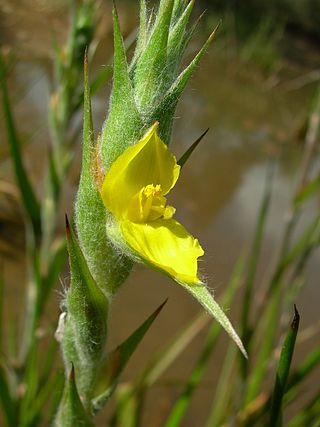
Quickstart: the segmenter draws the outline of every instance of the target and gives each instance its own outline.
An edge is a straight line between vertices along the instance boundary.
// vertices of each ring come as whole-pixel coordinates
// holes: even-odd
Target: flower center
[[[168,219],[172,217],[176,210],[171,206],[166,205],[167,201],[166,197],[163,196],[163,192],[160,184],[149,184],[141,189],[132,199],[128,209],[128,219],[134,222],[150,222],[156,220],[160,218]]]

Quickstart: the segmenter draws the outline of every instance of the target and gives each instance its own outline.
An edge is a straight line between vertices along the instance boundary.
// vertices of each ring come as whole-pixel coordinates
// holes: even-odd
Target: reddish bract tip
[[[71,367],[69,375],[69,380],[71,381],[75,381],[75,372],[74,365],[71,361]]]
[[[67,214],[65,214],[66,231],[66,234],[69,235],[70,235],[70,226]]]

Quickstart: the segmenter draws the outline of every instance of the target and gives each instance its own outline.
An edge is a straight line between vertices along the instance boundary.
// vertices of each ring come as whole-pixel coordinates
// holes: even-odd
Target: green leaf
[[[320,389],[315,394],[305,406],[287,423],[287,427],[319,427],[320,400],[319,398],[320,394]]]
[[[41,223],[41,217],[40,206],[33,189],[23,162],[20,144],[16,130],[13,116],[12,114],[6,82],[6,66],[1,53],[0,54],[0,86],[2,93],[2,102],[4,113],[4,119],[14,168],[17,183],[20,191],[21,197],[25,210],[28,215],[33,226],[34,231],[38,234],[40,233]]]
[[[295,313],[291,324],[283,345],[278,366],[272,400],[270,413],[270,417],[269,426],[271,427],[282,426],[282,416],[281,412],[282,404],[283,397],[286,390],[287,382],[292,358],[299,326],[300,317],[296,307],[294,307]]]
[[[57,393],[59,393],[59,389],[63,386],[63,376],[59,373],[55,373],[55,374],[47,378],[46,381],[33,400],[30,405],[27,415],[24,416],[22,421],[19,427],[28,427],[37,425],[37,421],[40,417],[45,415],[46,411],[44,410],[46,407],[49,400]],[[52,420],[47,420],[48,422]]]
[[[131,412],[135,425],[139,425],[138,420],[140,416],[140,408],[143,406],[144,390],[150,388],[159,378],[163,373],[183,352],[190,343],[199,333],[208,322],[209,317],[203,313],[200,313],[197,317],[190,322],[175,338],[158,353],[153,356],[142,373],[134,382],[134,384],[127,391],[122,394],[121,398],[117,403],[116,409],[112,417],[112,421],[110,427],[117,425],[117,419],[119,413],[127,412],[128,407]],[[132,408],[135,408],[135,413],[132,413]]]
[[[205,314],[201,313],[190,322],[167,346],[151,359],[144,371],[137,380],[138,387],[142,388],[151,386],[182,353],[191,342],[199,333],[207,323],[209,319]]]
[[[241,309],[241,336],[244,344],[248,349],[251,339],[251,328],[249,321],[250,313],[252,302],[253,287],[259,260],[265,232],[267,215],[269,211],[271,196],[272,186],[274,171],[274,164],[272,163],[268,166],[264,192],[262,199],[254,236],[247,269],[247,275],[244,288],[243,301]],[[246,359],[241,359],[240,363],[242,377],[244,378],[247,376],[248,364]]]
[[[22,427],[26,427],[25,420],[29,420],[29,409],[31,408],[36,396],[39,383],[39,378],[40,374],[38,368],[38,363],[37,350],[35,341],[33,341],[30,346],[27,357],[25,370],[24,375],[24,382],[26,385],[26,391],[22,397],[20,404],[19,412],[19,416],[22,421]]]
[[[51,290],[56,283],[66,262],[66,255],[67,255],[65,239],[61,239],[57,245],[53,251],[52,258],[50,262],[46,276],[43,278],[39,292],[39,296],[37,300],[37,316],[39,319],[43,312],[47,301],[50,295]]]
[[[297,208],[301,207],[304,203],[310,199],[320,188],[320,175],[319,175],[305,185],[298,193],[295,197],[294,200],[294,207]]]
[[[248,405],[256,396],[259,392],[267,370],[271,354],[273,350],[273,345],[277,328],[279,321],[279,314],[281,298],[281,285],[279,282],[278,285],[274,290],[269,301],[268,302],[264,312],[259,312],[259,316],[261,317],[261,322],[260,329],[256,330],[256,334],[261,340],[256,358],[256,362],[251,374],[246,383],[246,389],[243,394],[243,398],[244,406]]]
[[[289,384],[287,385],[291,388],[294,387],[302,381],[313,369],[319,365],[320,361],[320,345],[319,345],[311,352],[310,352],[297,368],[296,368],[289,379]]]
[[[163,308],[167,301],[167,300],[159,306],[132,334],[110,354],[108,364],[109,369],[108,382],[109,385],[106,391],[93,400],[93,407],[96,413],[97,412],[102,409],[107,400],[110,398],[117,384],[118,379],[129,360],[146,333],[149,329]]]
[[[197,147],[206,134],[208,133],[209,129],[209,127],[196,141],[192,143],[192,144],[186,151],[178,161],[177,164],[183,167],[193,152]]]
[[[2,362],[0,362],[0,402],[2,406],[5,422],[8,427],[17,427],[17,415],[16,406],[14,401],[11,396],[10,391],[8,380],[5,369],[4,368]]]
[[[72,366],[69,377],[66,381],[65,387],[61,403],[56,417],[54,423],[54,427],[73,427],[77,426],[82,427],[95,427],[89,415],[85,409],[80,399],[77,388],[75,378],[75,374],[74,367]]]
[[[307,228],[298,239],[297,241],[283,259],[281,263],[281,268],[284,270],[289,266],[300,256],[306,251],[317,246],[320,241],[320,216],[318,216]]]
[[[3,354],[3,332],[4,319],[3,315],[4,303],[4,285],[3,268],[4,267],[0,266],[0,354]]]
[[[228,406],[229,400],[233,393],[234,389],[238,386],[237,382],[238,378],[233,374],[234,365],[236,360],[236,347],[230,344],[226,354],[224,360],[222,367],[220,371],[218,383],[216,387],[211,410],[207,421],[205,427],[220,427],[223,425],[223,421],[226,410]]]
[[[248,358],[247,353],[239,337],[235,331],[229,320],[206,286],[204,284],[200,285],[188,285],[183,283],[179,283],[184,287],[205,309],[209,314],[215,318],[218,322],[225,330],[238,347],[244,356],[244,357]]]

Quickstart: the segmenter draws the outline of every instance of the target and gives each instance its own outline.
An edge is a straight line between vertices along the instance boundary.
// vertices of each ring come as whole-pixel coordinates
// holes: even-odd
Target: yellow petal
[[[159,123],[155,123],[138,143],[127,148],[115,161],[106,175],[101,190],[101,195],[106,208],[113,213],[115,217],[119,220],[127,218],[127,211],[130,201],[142,188],[152,184],[161,186],[163,195],[166,195],[175,184],[179,176],[180,166],[177,165],[175,156],[171,153],[166,145],[158,136],[156,131]]]
[[[193,238],[180,223],[172,219],[161,219],[148,223],[134,223],[130,221],[121,221],[120,226],[124,238],[131,248],[135,251],[148,263],[168,274],[179,282],[190,284],[202,283],[197,274],[197,258],[205,254],[197,239]]]

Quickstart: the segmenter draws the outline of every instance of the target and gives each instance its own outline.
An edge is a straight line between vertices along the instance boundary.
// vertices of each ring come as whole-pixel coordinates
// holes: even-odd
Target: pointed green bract
[[[119,21],[116,9],[113,9],[114,36],[114,63],[113,84],[108,117],[103,127],[101,142],[101,157],[105,170],[108,170],[112,163],[128,146],[136,141],[140,134],[142,126],[142,122],[136,106],[132,85],[130,80],[124,45],[120,29]]]
[[[188,0],[174,0],[174,2],[172,14],[172,23],[175,24],[176,22],[183,13],[186,6],[188,2]]]
[[[94,135],[92,122],[90,93],[87,62],[85,59],[84,76],[84,109],[83,132],[83,148],[82,167],[79,186],[76,203],[76,224],[80,245],[91,273],[97,284],[107,296],[111,296],[128,275],[131,269],[132,263],[125,257],[121,256],[116,252],[106,236],[105,227],[107,219],[107,213],[103,205],[97,185],[96,181],[100,172],[99,165],[98,148],[94,140]]]
[[[94,425],[83,405],[80,399],[76,384],[75,377],[75,373],[72,365],[71,371],[69,377],[66,381],[65,387],[61,403],[57,414],[54,423],[54,427],[73,427],[77,426],[82,427],[94,427]]]
[[[153,29],[146,47],[137,62],[134,77],[135,94],[139,110],[144,113],[147,109],[152,108],[157,99],[166,89],[170,83],[166,77],[167,55],[167,46],[173,6],[173,0],[163,0],[160,4],[158,14]]]
[[[193,152],[197,147],[202,140],[208,132],[209,131],[209,127],[186,151],[178,161],[177,164],[182,167],[183,167]]]
[[[63,354],[66,367],[72,363],[74,364],[79,392],[85,405],[88,406],[91,399],[99,368],[104,353],[107,335],[108,300],[93,279],[72,229],[67,220],[67,238],[71,275],[71,283],[67,293],[66,302],[66,312],[63,324],[61,328]]]
[[[132,355],[159,314],[167,301],[167,300],[159,306],[132,334],[109,355],[109,361],[108,366],[109,368],[108,385],[107,389],[99,396],[93,400],[93,409],[95,413],[101,410],[104,405],[113,393],[120,375],[124,369]]]
[[[151,114],[151,121],[156,119],[160,121],[159,133],[161,138],[165,141],[170,141],[174,112],[177,106],[178,101],[195,70],[211,43],[215,35],[217,28],[216,28],[209,37],[202,48],[189,65],[177,78],[155,109]]]
[[[215,300],[213,296],[204,284],[200,285],[194,285],[190,286],[182,283],[181,284],[190,294],[194,296],[197,301],[203,306],[208,313],[216,319],[225,330],[238,347],[246,359],[248,357],[246,352],[240,339],[231,324],[231,323],[219,305]]]
[[[174,25],[169,35],[168,46],[168,59],[167,59],[169,71],[174,74],[178,72],[179,66],[180,65],[183,53],[183,48],[185,37],[186,29],[194,4],[195,0],[191,0],[190,2],[178,20]]]

